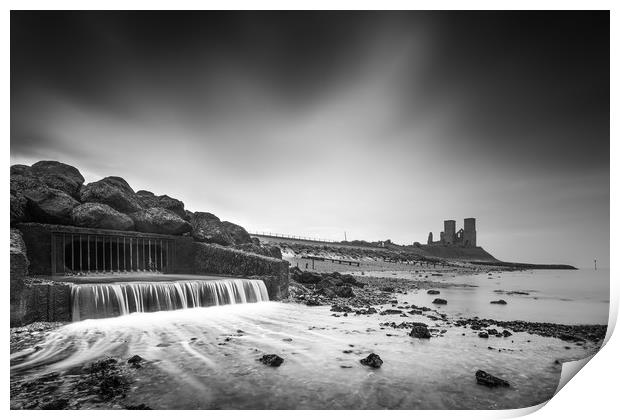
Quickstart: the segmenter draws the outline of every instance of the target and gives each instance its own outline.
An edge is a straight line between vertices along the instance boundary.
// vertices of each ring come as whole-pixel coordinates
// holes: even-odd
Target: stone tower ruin
[[[456,222],[453,220],[444,220],[444,230],[440,234],[440,241],[433,241],[433,235],[431,231],[428,237],[427,244],[432,245],[474,247],[477,247],[476,230],[476,218],[464,218],[464,228],[456,232]]]

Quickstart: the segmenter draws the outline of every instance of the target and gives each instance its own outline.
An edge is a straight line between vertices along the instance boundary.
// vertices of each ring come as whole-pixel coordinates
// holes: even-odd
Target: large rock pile
[[[281,258],[280,250],[254,246],[248,232],[242,227],[231,222],[223,221],[211,213],[185,211],[184,202],[166,195],[158,196],[149,191],[141,190],[136,193],[122,177],[110,176],[84,186],[84,178],[76,167],[53,161],[40,161],[31,166],[21,165],[11,166],[10,189],[10,204],[11,224],[26,222],[33,222],[125,231],[134,230],[139,232],[174,235],[190,234],[196,241],[227,246],[246,246],[252,248],[245,251]]]

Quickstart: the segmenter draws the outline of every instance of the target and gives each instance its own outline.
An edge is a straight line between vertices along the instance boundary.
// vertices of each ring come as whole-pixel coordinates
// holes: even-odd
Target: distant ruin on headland
[[[456,232],[456,222],[453,220],[444,220],[444,230],[440,234],[440,241],[433,241],[433,233],[429,232],[427,243],[427,245],[434,245],[443,246],[450,245],[468,247],[476,247],[476,218],[464,218],[464,227]]]

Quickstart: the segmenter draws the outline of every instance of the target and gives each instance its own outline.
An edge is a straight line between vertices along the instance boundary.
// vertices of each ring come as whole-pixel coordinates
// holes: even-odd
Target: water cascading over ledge
[[[80,284],[72,285],[71,293],[73,322],[88,319],[113,317],[138,312],[151,312],[233,304],[262,302],[270,300],[267,289],[262,280],[246,279],[223,279],[221,280],[206,280],[167,282],[146,282],[91,284]]]

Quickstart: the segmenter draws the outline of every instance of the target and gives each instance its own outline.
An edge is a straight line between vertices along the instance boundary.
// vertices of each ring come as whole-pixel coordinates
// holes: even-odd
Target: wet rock
[[[495,329],[488,329],[487,332],[489,335],[497,335],[498,333],[499,332]]]
[[[134,226],[133,220],[128,216],[119,212],[106,204],[96,203],[85,203],[73,208],[71,216],[72,225],[89,228],[96,228],[116,230],[133,230]]]
[[[39,180],[50,188],[62,191],[75,198],[79,198],[80,190],[84,182],[84,178],[77,168],[57,161],[39,161],[31,166],[32,173],[39,178]]]
[[[128,405],[124,407],[127,410],[153,410],[149,406],[143,403],[135,405]]]
[[[142,367],[141,363],[145,360],[140,356],[139,355],[135,355],[128,359],[127,362],[129,364],[134,368],[138,368]]]
[[[432,295],[436,295],[440,294],[440,291],[436,290],[429,290],[428,289],[427,294]]]
[[[189,220],[185,210],[183,201],[165,195],[157,196],[150,191],[140,190],[136,194],[142,207],[145,209],[158,207],[159,208],[163,208],[174,213],[184,220]]]
[[[174,235],[179,235],[191,230],[190,224],[174,213],[162,208],[150,208],[148,209],[129,214],[135,225],[135,229],[140,232]]]
[[[502,330],[504,331],[502,333],[503,337],[508,337],[512,335],[512,333],[511,332],[507,330]]]
[[[489,387],[508,387],[510,386],[508,382],[504,380],[490,374],[482,370],[478,370],[475,375],[477,383]]]
[[[409,334],[412,337],[422,339],[430,339],[431,335],[429,330],[426,324],[421,323],[417,323],[417,324],[412,326],[412,329]]]
[[[323,280],[323,277],[318,273],[313,272],[309,271],[304,271],[301,275],[297,281],[298,281],[303,284],[317,284]]]
[[[262,363],[269,366],[276,367],[280,366],[284,361],[284,359],[279,356],[275,354],[266,354],[268,355],[264,355],[258,360]]]
[[[380,368],[383,363],[382,359],[378,355],[374,353],[370,353],[366,358],[359,360],[362,365],[368,366],[372,368]]]
[[[72,210],[79,205],[79,202],[65,192],[45,186],[42,186],[37,188],[24,191],[23,194],[27,201],[26,210],[32,221],[43,223],[56,224],[71,224],[71,218]]]
[[[505,305],[508,303],[505,300],[501,299],[498,300],[489,302],[492,304],[498,304]]]
[[[130,186],[123,178],[114,176],[109,176],[98,181],[88,184],[81,189],[80,198],[80,202],[93,202],[105,204],[120,212],[127,214],[133,213],[142,210],[142,206],[139,198]]]
[[[432,303],[438,305],[448,304],[446,299],[439,298],[435,298]]]
[[[483,331],[478,333],[478,337],[483,338],[489,338],[489,334],[486,332]]]

